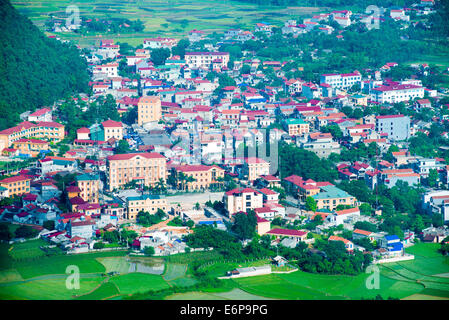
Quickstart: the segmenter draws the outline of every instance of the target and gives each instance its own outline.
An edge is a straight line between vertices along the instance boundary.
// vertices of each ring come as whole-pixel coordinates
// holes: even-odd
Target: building
[[[328,240],[329,241],[339,241],[343,242],[347,251],[352,252],[354,249],[354,244],[350,241],[344,238],[337,236],[330,236]]]
[[[7,192],[10,198],[11,197],[15,195],[20,195],[31,192],[30,191],[30,186],[31,180],[32,179],[27,176],[22,175],[18,175],[0,180],[0,187],[6,188],[9,191]]]
[[[356,202],[356,198],[352,196],[346,192],[338,188],[333,185],[327,185],[320,188],[320,192],[312,197],[317,203],[317,208],[318,210],[322,209],[335,210],[338,205],[344,205],[355,206]]]
[[[80,221],[74,222],[70,221],[69,226],[69,234],[72,238],[75,237],[80,237],[85,239],[89,239],[93,237],[94,235],[95,226],[95,222],[91,221]]]
[[[244,212],[250,209],[252,210],[263,207],[263,195],[257,191],[251,188],[237,188],[226,192],[223,199],[224,205],[230,217],[235,213],[243,211]]]
[[[100,179],[98,175],[83,174],[76,177],[77,186],[80,190],[79,195],[84,201],[91,203],[98,203],[99,199]]]
[[[227,67],[229,60],[229,53],[225,52],[185,52],[185,58],[186,62],[189,68],[199,68],[210,69],[214,65],[220,68]]]
[[[394,85],[383,85],[376,87],[371,90],[371,100],[375,102],[382,103],[395,103],[399,102],[412,100],[416,98],[424,98],[424,88],[421,86],[410,84],[396,84]]]
[[[19,151],[19,156],[23,156],[36,157],[40,152],[45,151],[49,150],[49,142],[47,141],[36,139],[27,139],[23,138],[13,142],[13,148]]]
[[[267,233],[271,228],[271,223],[270,221],[265,219],[258,216],[257,215],[257,219],[256,232],[261,236]]]
[[[64,139],[65,135],[64,127],[62,124],[55,122],[42,122],[34,123],[25,121],[12,128],[10,128],[0,131],[0,151],[11,146],[14,142],[24,138],[27,139],[45,139],[52,142],[58,142]]]
[[[248,175],[248,181],[253,181],[259,178],[264,175],[269,175],[270,165],[270,163],[262,159],[254,157],[248,157],[250,158],[246,158],[244,164],[243,169],[244,175]]]
[[[294,175],[284,178],[285,183],[286,181],[287,191],[296,194],[301,201],[305,201],[306,197],[313,196],[321,192],[321,188],[325,186],[329,186],[333,185],[329,182],[317,182],[311,179],[305,180],[303,178],[296,175]]]
[[[154,49],[159,48],[168,48],[170,49],[176,46],[179,40],[172,38],[168,38],[159,37],[155,38],[152,38],[144,39],[143,43],[143,47],[146,48]]]
[[[307,142],[302,143],[302,147],[306,150],[314,152],[318,157],[323,158],[327,158],[331,153],[340,154],[341,150],[339,142],[334,141],[331,133],[325,133],[317,132],[309,134]]]
[[[202,190],[209,189],[213,185],[217,185],[221,184],[224,177],[225,170],[215,165],[210,166],[204,165],[183,165],[175,167],[178,177],[181,171],[185,176],[193,178],[193,181],[184,182],[182,181],[178,181],[179,184],[182,185],[182,189],[189,190]]]
[[[42,122],[40,121],[51,122],[52,120],[52,110],[48,108],[41,108],[30,114],[28,116],[27,120],[33,122]]]
[[[101,123],[104,131],[104,141],[108,141],[109,139],[113,138],[117,140],[122,140],[123,138],[123,125],[121,122],[110,120],[108,120]]]
[[[285,130],[287,131],[290,136],[303,136],[303,135],[308,133],[310,128],[309,123],[301,119],[294,119],[290,118],[283,121],[283,125]]]
[[[344,222],[356,216],[360,216],[360,212],[359,208],[349,208],[351,209],[347,209],[336,211],[328,216],[328,220],[336,225],[344,224]]]
[[[139,212],[144,211],[149,213],[154,214],[160,209],[166,212],[168,207],[167,206],[167,202],[166,198],[158,195],[143,195],[135,197],[129,197],[126,199],[127,203],[128,213],[127,219],[135,220]]]
[[[127,154],[119,154],[107,157],[108,176],[109,186],[109,191],[120,187],[132,181],[136,181],[142,183],[146,186],[153,186],[161,179],[165,182],[167,173],[166,170],[166,158],[158,153],[131,153]]]
[[[324,74],[320,76],[320,84],[325,84],[329,85],[333,88],[347,90],[356,85],[361,87],[361,74],[357,70],[352,73],[342,74]]]
[[[273,236],[277,238],[283,237],[292,238],[298,241],[306,241],[308,232],[306,231],[297,230],[293,229],[284,229],[276,228],[267,232],[266,234]]]
[[[146,96],[148,97],[143,97],[139,99],[138,106],[138,125],[140,126],[146,123],[151,122],[159,121],[162,117],[162,112],[161,101],[160,97],[156,96]]]
[[[410,118],[401,114],[397,115],[392,115],[376,116],[376,124],[375,128],[378,133],[387,133],[389,139],[393,141],[397,141],[406,140],[410,138]]]

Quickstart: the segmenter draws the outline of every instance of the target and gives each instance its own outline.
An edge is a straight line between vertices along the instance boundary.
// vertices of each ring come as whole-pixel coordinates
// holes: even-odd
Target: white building
[[[376,87],[371,90],[371,100],[376,102],[383,103],[395,103],[404,101],[408,101],[417,98],[424,98],[424,88],[420,86],[409,84],[398,84],[396,85],[383,85]]]

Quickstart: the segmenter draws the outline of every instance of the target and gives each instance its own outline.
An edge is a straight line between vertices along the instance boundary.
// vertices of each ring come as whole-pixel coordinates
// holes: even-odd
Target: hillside
[[[33,110],[39,107],[50,104],[56,100],[74,92],[86,91],[89,77],[87,71],[87,63],[79,56],[79,52],[74,46],[62,43],[54,39],[47,38],[29,19],[18,13],[8,0],[0,0],[0,115],[0,130],[16,124],[19,119],[19,114],[27,110]]]

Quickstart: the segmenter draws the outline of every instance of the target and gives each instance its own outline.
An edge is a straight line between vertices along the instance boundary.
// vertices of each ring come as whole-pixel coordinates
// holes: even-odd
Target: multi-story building
[[[80,190],[79,196],[85,201],[91,203],[98,203],[99,199],[100,179],[98,175],[83,174],[76,177],[77,186]]]
[[[320,76],[320,83],[322,84],[324,83],[329,85],[333,88],[342,89],[346,90],[351,88],[351,87],[355,85],[359,85],[361,88],[361,76],[360,72],[356,71],[352,72],[354,73],[340,74],[324,74]]]
[[[58,142],[64,139],[65,133],[63,125],[55,122],[43,122],[33,123],[25,121],[12,128],[10,128],[0,131],[0,151],[12,145],[14,142],[24,138],[46,139],[49,141]]]
[[[394,141],[407,140],[410,136],[410,118],[401,114],[397,115],[391,115],[377,116],[376,119],[376,128],[375,126],[377,132],[387,133],[389,139]]]
[[[32,179],[27,176],[22,175],[18,175],[0,180],[0,187],[4,187],[4,188],[8,189],[8,193],[10,197],[14,196],[15,195],[20,195],[31,192],[30,191],[30,184],[31,180]]]
[[[143,43],[143,47],[146,48],[156,49],[157,48],[170,48],[170,49],[176,46],[179,40],[172,38],[168,38],[158,37],[156,38],[152,38],[144,39]]]
[[[19,150],[19,154],[22,155],[27,155],[31,157],[34,157],[38,155],[41,151],[45,151],[49,149],[49,142],[47,141],[35,139],[20,139],[14,142],[13,143],[13,148]]]
[[[356,198],[352,196],[346,192],[338,188],[333,185],[328,185],[320,187],[320,192],[312,197],[316,202],[318,210],[321,209],[335,210],[338,205],[344,205],[355,206],[356,202]]]
[[[146,186],[153,186],[161,179],[165,181],[166,179],[166,158],[158,153],[131,153],[127,154],[119,154],[107,157],[108,177],[109,191],[120,187],[130,182],[136,180],[142,183]]]
[[[248,181],[253,181],[265,175],[269,175],[270,165],[270,163],[260,158],[252,157],[248,157],[250,158],[246,158],[244,163],[243,170],[243,174],[248,176]]]
[[[155,214],[159,208],[165,212],[167,211],[167,202],[166,198],[158,195],[140,195],[142,196],[130,197],[127,198],[127,202],[128,214],[127,219],[135,220],[139,212],[143,211],[147,212],[151,214]]]
[[[226,209],[230,218],[234,213],[241,212],[245,212],[250,209],[254,210],[254,209],[263,207],[263,195],[257,191],[251,188],[236,188],[225,193],[223,200]]]
[[[292,193],[296,193],[299,199],[303,201],[309,196],[313,196],[321,192],[321,187],[331,185],[333,185],[329,182],[317,182],[311,179],[305,180],[301,177],[296,175],[292,175],[283,179],[286,182],[287,190]]]
[[[109,139],[113,138],[117,140],[122,140],[123,138],[123,125],[121,122],[110,120],[108,120],[101,123],[104,131],[104,141],[108,141]]]
[[[93,75],[95,79],[105,78],[118,77],[118,63],[108,63],[110,64],[99,65],[95,66],[93,70]]]
[[[308,142],[302,143],[302,147],[307,150],[313,152],[321,158],[326,158],[332,153],[340,154],[341,149],[339,143],[333,140],[331,133],[325,133],[318,132],[312,133],[308,136]]]
[[[417,98],[424,98],[424,87],[416,85],[410,84],[395,84],[393,85],[383,85],[376,87],[371,90],[371,100],[380,103],[395,103],[404,101],[408,101]]]
[[[146,123],[151,122],[159,121],[162,117],[162,112],[161,101],[160,97],[156,96],[146,96],[148,97],[143,97],[139,99],[138,106],[138,125],[142,125]]]
[[[182,165],[175,167],[176,172],[177,170],[178,177],[180,172],[181,172],[188,177],[191,177],[195,180],[186,182],[178,181],[179,185],[184,189],[189,190],[204,190],[209,188],[213,185],[218,185],[222,183],[220,180],[224,178],[224,174],[225,170],[215,165],[210,166],[204,165]]]
[[[229,61],[229,53],[225,52],[185,52],[185,58],[187,65],[191,68],[203,68],[210,69],[213,65],[221,68],[226,67]]]
[[[283,125],[285,130],[287,131],[290,136],[302,136],[307,133],[309,132],[310,126],[309,128],[309,123],[301,119],[296,119],[290,118],[283,121]]]

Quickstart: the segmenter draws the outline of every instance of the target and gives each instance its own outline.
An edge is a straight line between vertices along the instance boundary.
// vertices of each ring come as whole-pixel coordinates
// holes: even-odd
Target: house
[[[354,249],[354,245],[351,241],[338,236],[330,236],[328,240],[329,241],[340,241],[344,243],[345,247],[348,252],[352,252]]]
[[[351,209],[347,209],[336,211],[329,215],[327,219],[332,223],[336,225],[338,225],[342,224],[349,219],[351,219],[356,216],[360,216],[360,212],[359,208],[349,208]]]
[[[265,176],[270,174],[269,169],[270,171],[270,162],[266,161],[263,159],[255,157],[249,157],[245,159],[245,160],[242,172],[244,176],[247,176],[248,181],[252,182],[261,177],[261,176]]]
[[[374,232],[358,229],[354,229],[352,235],[353,233],[353,239],[356,240],[360,239],[367,238],[372,242],[375,240],[374,235],[373,237]]]
[[[398,256],[403,255],[403,244],[397,235],[387,235],[380,239],[379,238],[379,243],[381,247],[388,250],[388,254],[391,256]]]
[[[356,198],[352,196],[346,192],[338,188],[333,185],[327,185],[320,187],[320,192],[311,197],[317,202],[317,209],[322,209],[335,210],[338,205],[343,205],[356,206]]]

